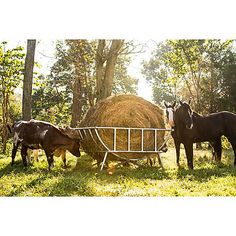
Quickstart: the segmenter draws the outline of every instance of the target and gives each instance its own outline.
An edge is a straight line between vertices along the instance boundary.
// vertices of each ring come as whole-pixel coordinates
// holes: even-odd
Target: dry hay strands
[[[115,95],[117,96],[112,96],[100,101],[93,107],[89,109],[85,117],[81,122],[79,126],[82,127],[118,127],[141,128],[159,128],[164,129],[165,127],[163,115],[163,110],[158,106],[140,97],[133,95]],[[93,138],[87,133],[81,143],[84,150],[95,159],[99,161],[103,160],[105,149],[96,136],[95,131],[91,130]],[[114,129],[99,129],[98,131],[101,138],[106,145],[111,150],[113,150],[114,144]],[[128,144],[127,140],[128,136],[127,130],[117,129],[116,138],[117,136],[116,143],[117,150],[128,150]],[[141,150],[141,130],[131,130],[130,135],[130,150]],[[145,150],[154,151],[154,131],[144,131],[143,138],[144,136],[144,142],[143,149]],[[119,153],[123,158],[130,159],[142,158],[148,154],[142,153]],[[164,141],[165,131],[157,131],[157,146],[160,147]],[[109,154],[110,159],[116,159],[116,155]]]

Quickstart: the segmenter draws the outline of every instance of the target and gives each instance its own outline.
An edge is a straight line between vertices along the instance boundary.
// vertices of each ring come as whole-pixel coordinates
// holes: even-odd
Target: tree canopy
[[[101,98],[98,91],[101,89],[100,82],[103,86],[102,91],[109,86],[104,86],[106,74],[108,74],[106,79],[112,86],[111,92],[106,92],[106,94],[129,93],[136,94],[138,80],[130,76],[127,69],[132,60],[129,51],[129,47],[126,43],[122,41],[122,50],[114,53],[118,54],[114,64],[114,75],[104,71],[108,70],[107,67],[107,60],[111,58],[113,55],[111,51],[118,49],[111,48],[112,44],[112,40],[65,40],[66,41],[57,41],[56,46],[56,60],[52,67],[48,76],[41,75],[37,80],[33,90],[33,117],[41,118],[49,120],[58,124],[69,124],[72,126],[76,126],[88,109],[88,108],[92,106]],[[104,43],[103,51],[99,52],[101,41]],[[100,60],[98,60],[98,53],[102,53],[100,56]]]
[[[194,109],[198,112],[209,113],[224,109],[224,105],[234,103],[230,108],[233,112],[236,108],[236,104],[232,101],[234,100],[233,92],[235,88],[234,81],[235,56],[234,49],[233,40],[167,40],[158,44],[149,61],[143,62],[143,68],[142,72],[146,79],[151,84],[153,91],[153,98],[155,102],[159,103],[164,100],[169,101],[192,98]],[[231,91],[231,96],[228,95]]]

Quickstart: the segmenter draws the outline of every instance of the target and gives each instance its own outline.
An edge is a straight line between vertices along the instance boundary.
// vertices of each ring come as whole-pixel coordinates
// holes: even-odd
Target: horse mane
[[[198,117],[199,117],[203,118],[204,116],[194,111],[193,112],[193,116]]]

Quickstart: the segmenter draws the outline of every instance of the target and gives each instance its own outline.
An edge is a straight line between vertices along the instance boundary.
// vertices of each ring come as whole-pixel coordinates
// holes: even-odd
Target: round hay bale
[[[98,102],[95,106],[89,109],[85,117],[80,123],[79,127],[117,127],[140,128],[165,128],[163,116],[163,110],[158,106],[151,103],[140,97],[133,95],[117,95],[115,96],[111,96]],[[88,131],[81,142],[84,151],[100,162],[103,160],[105,150],[96,136],[95,131],[92,130],[93,139]],[[101,138],[108,148],[112,150],[114,146],[114,137],[113,139],[114,131],[111,129],[99,129],[98,131]],[[127,150],[128,145],[127,142],[127,130],[119,130],[118,128],[116,132],[117,136],[116,142],[117,150]],[[130,149],[134,151],[141,150],[141,130],[131,130],[130,137],[131,142]],[[144,131],[144,150],[154,151],[154,139],[155,135],[154,131]],[[126,159],[131,159],[142,158],[148,154],[138,153],[119,153],[118,155]],[[157,131],[157,146],[160,147],[164,141],[165,131]],[[109,154],[109,159],[117,159],[115,154]]]

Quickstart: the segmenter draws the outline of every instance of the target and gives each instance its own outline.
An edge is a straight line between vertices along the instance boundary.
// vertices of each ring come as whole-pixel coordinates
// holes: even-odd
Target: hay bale
[[[100,101],[93,107],[89,109],[85,117],[80,123],[79,127],[119,127],[142,128],[165,128],[163,116],[163,110],[158,106],[151,103],[140,97],[133,95],[115,95],[117,96],[112,96]],[[81,142],[84,151],[100,162],[103,160],[104,154],[104,149],[97,138],[93,139],[88,133]],[[127,150],[127,131],[121,130],[117,130],[117,138],[116,142],[117,146],[117,150]],[[131,150],[141,150],[141,131],[137,131],[131,130]],[[99,130],[100,136],[109,149],[113,149],[113,130]],[[154,131],[144,131],[144,150],[154,150]],[[134,153],[123,153],[118,155],[120,155],[127,159],[142,158],[146,154]],[[157,143],[159,147],[163,143],[165,132],[161,131],[157,133]],[[117,159],[115,155],[109,153],[109,159]],[[96,137],[95,132],[92,130],[93,137]]]

